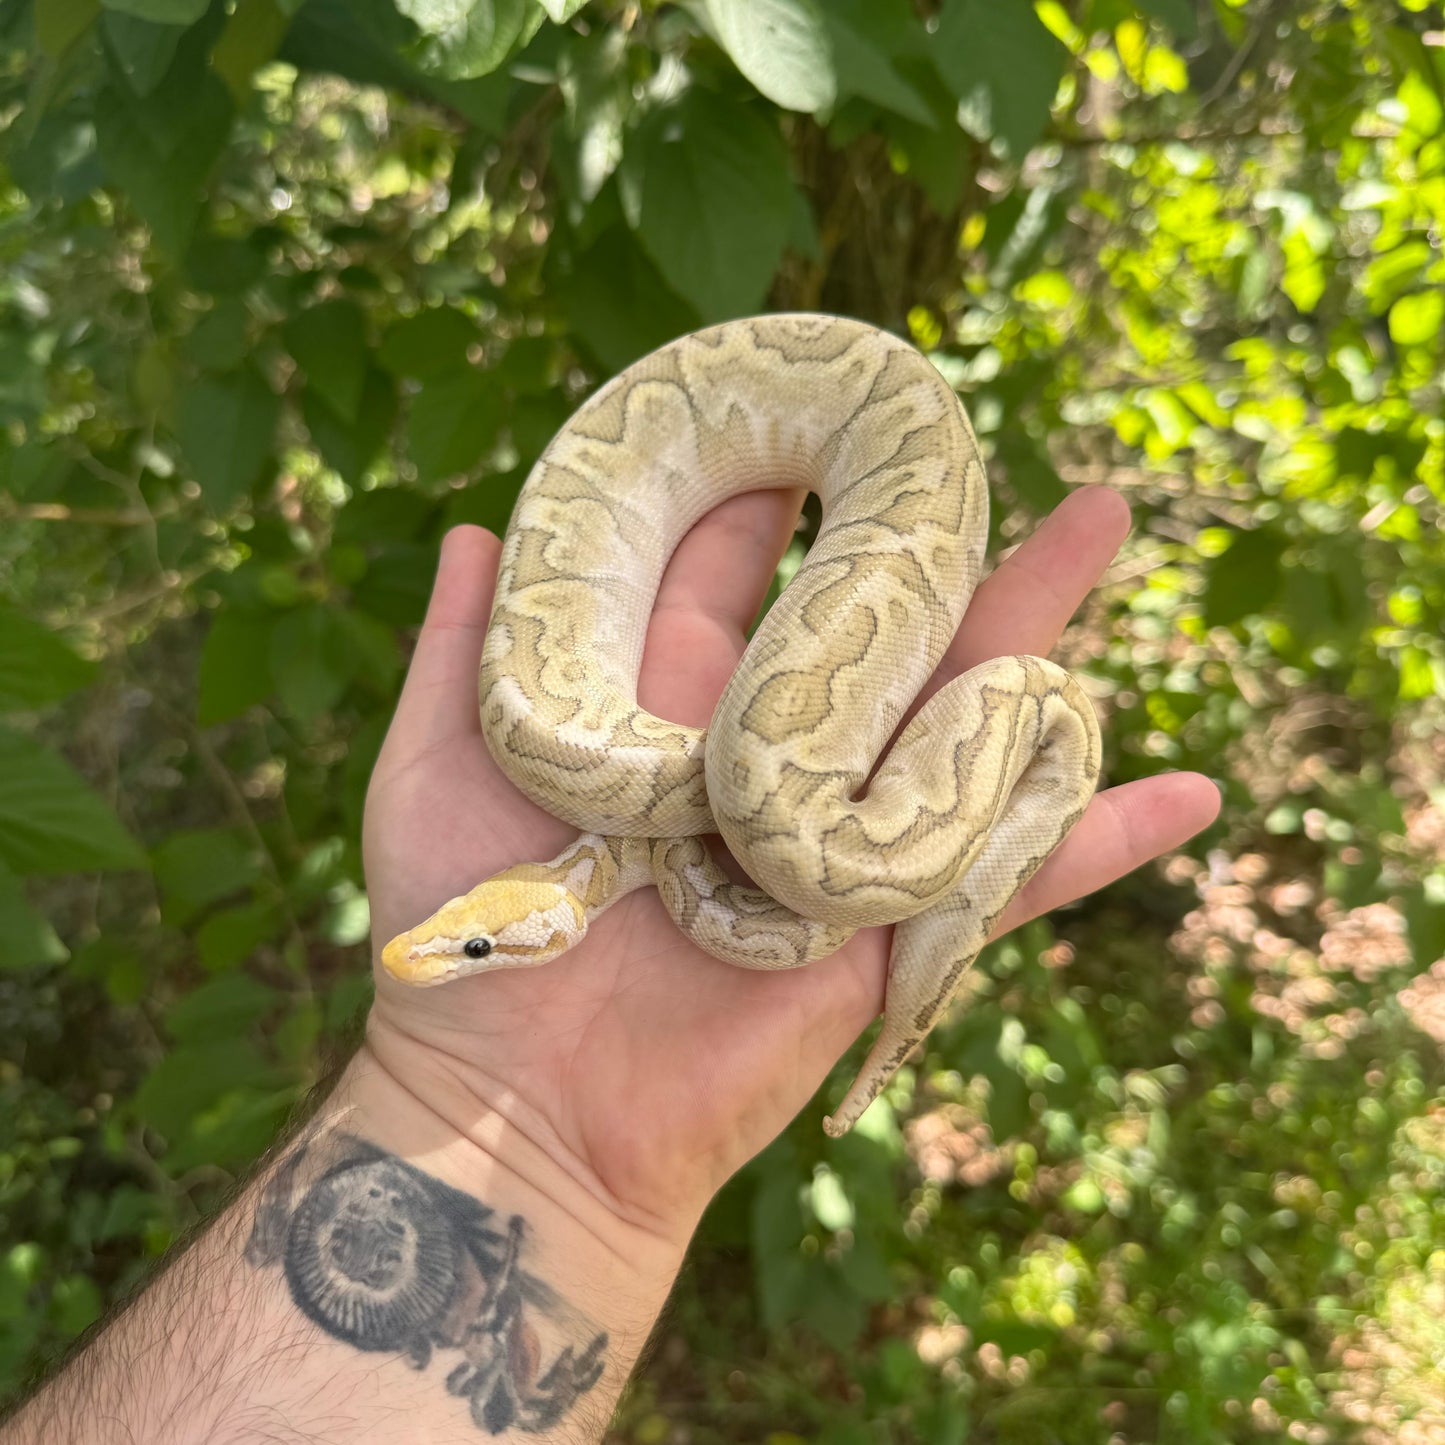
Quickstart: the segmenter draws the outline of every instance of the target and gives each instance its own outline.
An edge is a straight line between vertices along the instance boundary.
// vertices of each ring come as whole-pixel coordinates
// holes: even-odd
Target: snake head
[[[580,941],[587,929],[584,903],[562,884],[501,874],[443,905],[427,920],[388,943],[381,952],[384,969],[400,981],[421,987],[498,969],[535,966],[559,956]]]

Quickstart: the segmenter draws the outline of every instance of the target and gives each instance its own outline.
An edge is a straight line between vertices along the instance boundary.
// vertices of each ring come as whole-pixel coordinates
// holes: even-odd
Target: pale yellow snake
[[[1098,724],[1081,687],[1051,661],[1004,657],[974,667],[931,696],[874,766],[951,641],[980,576],[987,528],[987,481],[960,401],[925,357],[893,336],[855,321],[816,315],[778,315],[726,323],[677,340],[639,361],[594,394],[561,429],[526,480],[507,534],[480,675],[481,720],[491,753],[515,786],[584,834],[553,862],[514,866],[449,903],[383,950],[385,968],[411,984],[439,983],[487,970],[543,964],[578,943],[591,920],[629,890],[654,885],[683,933],[714,956],[747,968],[793,968],[833,952],[859,927],[896,923],[881,1034],[827,1131],[844,1133],[933,1025],[1009,901],[1085,810],[1100,771]],[[645,633],[664,569],[678,541],[705,512],[736,492],[803,485],[820,494],[824,518],[815,544],[757,631],[704,732],[649,715],[635,701]],[[761,891],[731,882],[698,836],[718,831]]]

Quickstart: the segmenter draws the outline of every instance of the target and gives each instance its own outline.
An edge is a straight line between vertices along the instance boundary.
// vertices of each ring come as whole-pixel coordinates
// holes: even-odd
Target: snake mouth
[[[448,969],[429,975],[414,975],[401,980],[413,987],[433,987],[453,981],[462,976],[456,969]]]
[[[460,976],[461,961],[421,951],[408,943],[404,935],[386,944],[382,953],[382,964],[387,973],[399,981],[413,987],[431,987],[451,981]]]

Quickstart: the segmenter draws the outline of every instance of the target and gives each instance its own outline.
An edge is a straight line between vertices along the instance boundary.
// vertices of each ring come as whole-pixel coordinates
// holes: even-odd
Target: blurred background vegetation
[[[1445,1442],[1445,814],[1442,328],[1445,311],[1445,14],[1409,0],[149,0],[0,0],[0,1397],[14,1392],[141,1275],[268,1142],[367,1000],[367,905],[357,846],[362,796],[446,526],[470,520],[501,530],[527,466],[587,390],[647,349],[699,324],[770,307],[842,311],[910,335],[961,392],[992,460],[995,546],[1008,546],[1075,483],[1112,484],[1134,507],[1136,534],[1066,642],[1111,735],[1110,781],[1188,765],[1222,781],[1224,819],[1188,851],[992,948],[954,1018],[853,1138],[827,1142],[814,1109],[728,1187],[705,1222],[654,1353],[617,1415],[616,1438],[654,1445],[700,1442]]]

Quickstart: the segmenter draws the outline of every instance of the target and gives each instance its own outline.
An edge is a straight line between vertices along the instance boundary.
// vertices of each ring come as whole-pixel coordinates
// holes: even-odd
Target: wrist
[[[671,1151],[663,1168],[658,1163],[660,1129],[645,1100],[632,1100],[609,1112],[603,1130],[589,1129],[583,1121],[603,1103],[564,1059],[539,1070],[508,1059],[509,1036],[481,1048],[468,1028],[415,1027],[413,1019],[380,996],[367,1021],[365,1044],[354,1065],[389,1076],[394,1086],[501,1167],[560,1204],[629,1258],[669,1258],[675,1271],[718,1184],[734,1171],[718,1174],[713,1149],[700,1161],[687,1145]],[[632,1117],[636,1127],[618,1127],[614,1115]]]
[[[449,1412],[462,1405],[485,1435],[519,1432],[598,1440],[671,1288],[686,1245],[623,1221],[536,1142],[480,1106],[443,1065],[397,1050],[373,1029],[315,1119],[267,1175],[246,1255],[247,1264],[281,1282],[303,1314],[341,1344],[403,1357],[423,1409]]]
[[[549,1417],[575,1416],[588,1439],[599,1437],[664,1304],[685,1252],[687,1236],[657,1232],[620,1211],[575,1159],[557,1147],[547,1131],[521,1127],[516,1110],[500,1111],[485,1104],[452,1062],[371,1024],[366,1042],[346,1070],[316,1124],[325,1131],[362,1140],[459,1195],[460,1234],[481,1232],[480,1278],[459,1286],[453,1316],[431,1336],[452,1392],[470,1396],[473,1419],[495,1434],[494,1412],[519,1412],[508,1422],[547,1434]],[[497,1299],[512,1289],[516,1319],[511,1325],[496,1319]],[[463,1276],[478,1273],[467,1249],[458,1252]],[[494,1401],[498,1368],[507,1388]],[[517,1285],[504,1285],[509,1268]],[[499,1347],[508,1363],[496,1365]]]
[[[496,1209],[531,1216],[539,1249],[550,1235],[590,1277],[619,1274],[656,1294],[659,1306],[678,1270],[700,1213],[655,1215],[617,1200],[544,1118],[481,1071],[396,1032],[373,1016],[368,1022],[366,1040],[344,1072],[324,1111],[332,1125],[361,1135]]]
[[[123,1435],[164,1445],[200,1439],[231,1445],[260,1438],[355,1440],[387,1445],[420,1439],[486,1438],[521,1433],[557,1440],[601,1441],[613,1406],[665,1300],[683,1248],[617,1217],[543,1150],[494,1123],[445,1078],[410,1061],[399,1078],[384,1064],[384,1047],[360,1050],[313,1121],[266,1165],[237,1201],[16,1419],[7,1440],[95,1445]]]

